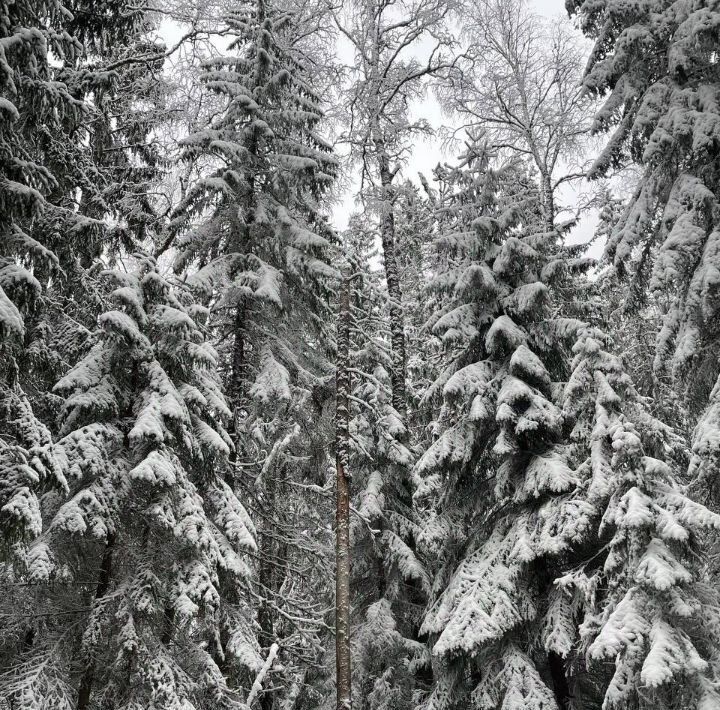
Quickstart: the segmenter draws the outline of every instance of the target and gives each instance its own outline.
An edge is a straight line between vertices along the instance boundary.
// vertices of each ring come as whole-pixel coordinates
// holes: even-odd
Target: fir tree
[[[141,45],[149,30],[146,10],[129,11],[128,2],[114,2],[106,8],[78,1],[53,13],[51,4],[34,4],[35,15],[15,17],[14,12],[27,10],[25,3],[15,4],[7,18],[18,26],[38,24],[35,51],[25,58],[35,64],[18,63],[16,85],[24,87],[18,96],[21,116],[16,137],[24,154],[25,172],[39,199],[34,209],[12,227],[14,235],[3,244],[3,253],[34,276],[23,297],[25,314],[24,345],[19,364],[20,385],[32,394],[32,405],[47,424],[52,425],[60,402],[49,393],[52,385],[82,353],[96,317],[104,307],[93,269],[96,258],[114,259],[122,248],[133,247],[148,234],[140,218],[134,219],[139,203],[149,203],[150,182],[156,179],[157,155],[153,158],[149,135],[152,129],[139,111],[141,102],[159,98],[150,78],[163,64],[111,65],[117,47]],[[22,288],[17,272],[14,288]],[[12,218],[15,207],[4,213]],[[15,62],[14,51],[7,58]],[[32,177],[33,166],[40,172]]]
[[[49,248],[47,235],[35,239],[32,228],[49,206],[47,199],[59,180],[48,168],[48,155],[37,145],[36,134],[59,129],[63,120],[75,116],[82,108],[61,82],[55,81],[48,57],[50,50],[59,58],[71,58],[80,47],[61,31],[66,12],[59,2],[0,2],[0,203],[0,470],[0,524],[4,542],[2,559],[12,551],[12,544],[26,541],[41,531],[37,493],[39,485],[60,484],[61,477],[42,452],[50,442],[50,433],[33,411],[33,388],[28,386],[26,371],[34,314],[45,296],[49,278],[60,275],[58,256]]]
[[[316,573],[331,563],[323,507],[325,485],[332,469],[328,454],[331,444],[329,421],[333,393],[331,355],[334,344],[331,302],[339,274],[333,266],[335,236],[323,212],[338,165],[329,143],[321,135],[323,116],[320,97],[313,87],[314,72],[302,41],[308,19],[299,9],[259,0],[232,11],[225,20],[226,32],[234,37],[227,56],[206,61],[202,80],[209,91],[219,94],[226,104],[209,126],[183,140],[187,158],[202,158],[211,171],[192,184],[170,227],[183,232],[177,243],[176,269],[189,269],[188,283],[200,290],[213,306],[212,325],[218,335],[224,380],[234,414],[233,433],[239,470],[238,484],[246,489],[258,524],[260,547],[257,573],[258,617],[261,643],[265,648],[278,641],[283,668],[283,692],[290,696],[304,672],[296,667],[299,658],[315,664],[323,646],[318,636],[332,575]],[[264,709],[274,706],[278,693],[263,693],[259,699]]]
[[[691,425],[701,417],[720,373],[717,356],[720,339],[718,301],[720,258],[720,233],[718,191],[720,184],[720,108],[720,78],[716,67],[720,10],[714,2],[662,2],[624,6],[568,0],[568,10],[579,15],[585,33],[595,39],[584,81],[586,92],[608,95],[594,122],[594,131],[613,131],[606,147],[595,161],[590,176],[601,176],[632,161],[642,167],[641,177],[607,244],[606,252],[621,276],[629,275],[634,283],[633,294],[655,293],[662,307],[663,324],[657,335],[654,369],[661,383],[671,378],[689,411]],[[703,425],[697,425],[692,474],[716,476],[719,451]],[[657,396],[665,396],[661,387]]]
[[[225,707],[237,703],[219,668],[222,663],[256,670],[262,662],[237,592],[246,582],[250,571],[241,553],[255,549],[253,524],[225,479],[232,442],[220,423],[230,417],[216,377],[217,357],[196,322],[204,313],[160,276],[152,260],[140,257],[136,271],[106,273],[116,287],[109,297],[117,307],[100,315],[92,349],[55,387],[64,397],[61,437],[52,448],[52,458],[63,474],[64,492],[50,489],[42,496],[43,530],[20,560],[3,568],[4,605],[15,606],[3,633],[3,656],[10,657],[2,677],[3,695],[25,707],[106,707]],[[228,605],[227,588],[237,590]],[[223,628],[231,631],[223,644]]]
[[[409,433],[402,416],[392,405],[392,387],[388,372],[392,365],[392,355],[385,317],[387,298],[380,273],[371,267],[375,253],[376,230],[363,215],[356,215],[351,221],[345,240],[351,266],[350,369],[352,376],[349,431],[349,469],[352,473],[355,507],[351,521],[353,612],[352,622],[353,656],[353,706],[369,710],[414,708],[423,669],[427,670],[429,658],[425,645],[418,640],[421,610],[429,590],[429,576],[415,554],[414,545],[419,529],[412,506],[410,470],[414,456],[410,449]]]
[[[569,646],[574,643],[573,620],[582,608],[584,617],[579,636],[592,667],[614,659],[615,672],[604,689],[603,708],[713,708],[720,702],[713,678],[720,621],[716,592],[701,579],[704,571],[695,551],[706,529],[720,527],[720,517],[689,498],[678,482],[681,439],[668,427],[650,415],[618,357],[609,352],[610,341],[599,329],[584,329],[574,347],[573,371],[564,392],[565,411],[573,426],[571,438],[584,454],[578,472],[587,483],[586,498],[601,514],[597,549],[590,559],[557,581],[561,606],[557,611],[554,635]]]
[[[553,289],[567,274],[573,260],[564,253],[557,233],[534,230],[542,221],[538,197],[521,163],[494,164],[482,145],[470,148],[458,168],[445,171],[445,197],[442,206],[444,232],[437,242],[440,255],[431,286],[441,298],[427,326],[446,344],[446,367],[425,395],[428,402],[443,393],[444,403],[435,427],[439,434],[415,467],[419,485],[416,498],[433,500],[419,543],[427,556],[445,562],[436,568],[433,585],[437,599],[424,619],[423,629],[432,639],[437,685],[425,704],[429,708],[463,707],[467,697],[475,708],[569,708],[570,690],[563,659],[566,648],[548,633],[553,615],[551,585],[567,551],[587,536],[594,509],[577,494],[578,479],[571,467],[570,452],[563,438],[563,415],[556,403],[556,381],[564,375],[564,342],[572,338],[580,322],[558,316],[553,307]]]
[[[185,139],[187,156],[204,155],[220,164],[214,172],[195,183],[177,212],[175,227],[187,230],[178,245],[177,269],[198,265],[189,282],[209,295],[219,294],[223,297],[216,309],[224,314],[234,341],[228,364],[228,389],[233,397],[241,396],[262,368],[273,368],[277,357],[293,370],[304,369],[300,354],[303,332],[287,332],[287,322],[302,323],[319,334],[320,344],[328,340],[322,315],[330,315],[327,299],[337,273],[329,264],[333,235],[322,213],[321,197],[327,194],[337,163],[328,144],[317,132],[322,116],[319,99],[308,84],[308,77],[292,46],[294,28],[292,15],[260,3],[228,17],[229,32],[237,36],[230,49],[236,49],[239,55],[208,61],[203,79],[207,87],[227,98],[225,111],[211,126]],[[277,338],[291,349],[282,356],[273,351],[273,338],[267,338],[262,327],[264,317],[283,325],[285,339]],[[193,224],[192,215],[201,215],[211,211],[210,219]],[[322,363],[323,351],[316,357]]]
[[[430,382],[432,363],[438,354],[433,348],[437,344],[428,340],[423,329],[426,317],[425,299],[427,295],[426,285],[430,274],[430,265],[432,258],[432,243],[436,236],[437,224],[435,210],[436,195],[424,175],[419,175],[421,186],[417,186],[408,180],[397,186],[394,214],[396,253],[400,285],[403,296],[403,309],[407,362],[407,409],[405,426],[409,431],[417,425],[416,419],[425,413],[417,405]],[[413,446],[412,436],[408,436],[407,444]]]
[[[62,273],[51,282],[43,308],[34,319],[32,333],[33,371],[37,391],[48,390],[84,352],[84,347],[97,317],[106,307],[96,273],[123,255],[148,246],[162,230],[162,211],[168,207],[157,197],[164,169],[158,148],[159,136],[168,120],[164,107],[168,84],[163,75],[163,45],[156,45],[151,38],[156,22],[151,10],[124,0],[91,3],[75,0],[69,4],[62,29],[80,43],[82,49],[55,69],[56,78],[63,81],[76,101],[83,103],[80,115],[39,131],[35,140],[47,157],[47,165],[58,180],[48,197],[48,205],[34,225],[32,234],[49,246],[57,256]],[[49,398],[45,405],[49,416],[57,416],[57,402]]]
[[[81,41],[84,50],[74,63],[66,63],[60,74],[74,95],[87,100],[87,114],[82,126],[75,127],[74,142],[64,147],[47,139],[55,150],[55,159],[66,163],[66,194],[69,181],[81,190],[77,211],[88,220],[104,220],[106,227],[81,236],[81,241],[66,240],[57,245],[70,261],[69,249],[74,249],[82,266],[87,268],[96,257],[117,255],[121,250],[129,252],[144,246],[163,230],[162,218],[171,211],[155,197],[166,166],[161,155],[161,133],[172,119],[165,113],[170,81],[163,76],[165,45],[152,39],[159,17],[148,7],[142,7],[125,0],[106,0],[88,3],[84,0],[74,0],[68,5],[73,17],[66,24],[66,31]]]
[[[611,137],[590,171],[590,177],[602,176],[633,161],[642,168],[640,179],[605,248],[619,272],[637,278],[649,271],[649,291],[661,294],[664,306],[664,325],[658,336],[656,365],[659,372],[670,371],[689,387],[688,400],[696,412],[702,411],[717,375],[718,317],[717,307],[720,231],[718,227],[720,112],[717,106],[720,88],[716,57],[720,11],[715,3],[692,1],[623,4],[567,0],[568,11],[579,15],[584,31],[595,40],[583,83],[588,93],[607,96],[594,121],[594,131],[611,131]]]

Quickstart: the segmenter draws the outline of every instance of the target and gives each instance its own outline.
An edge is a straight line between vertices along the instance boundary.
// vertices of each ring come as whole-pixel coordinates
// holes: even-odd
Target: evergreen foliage
[[[459,168],[445,172],[442,179],[449,184],[442,207],[444,232],[438,239],[439,260],[431,287],[441,298],[427,326],[444,342],[447,354],[445,368],[426,393],[425,398],[444,397],[436,437],[414,468],[419,484],[415,497],[437,499],[426,515],[420,542],[427,555],[439,561],[434,580],[436,600],[424,619],[423,630],[431,636],[439,680],[426,705],[430,708],[461,707],[469,694],[475,708],[554,708],[566,684],[560,658],[568,653],[562,642],[546,634],[554,611],[548,601],[564,552],[587,537],[594,509],[576,493],[578,482],[563,435],[563,414],[556,402],[556,382],[563,376],[564,344],[571,340],[581,322],[556,316],[552,303],[553,288],[568,272],[558,233],[537,231],[543,221],[537,193],[520,162],[496,165],[482,144],[470,148]]]
[[[720,516],[690,499],[678,481],[682,442],[672,429],[650,415],[617,356],[609,352],[610,340],[599,329],[584,329],[574,347],[573,371],[564,392],[565,412],[574,424],[571,437],[586,457],[578,469],[587,481],[586,498],[601,514],[598,546],[592,559],[556,582],[565,594],[565,626],[580,597],[585,618],[578,631],[590,664],[613,659],[615,671],[605,691],[603,708],[639,707],[710,708],[719,702],[712,671],[718,631],[717,594],[702,580],[703,566],[698,560],[695,548],[707,529],[718,529]],[[571,635],[566,641],[576,643]]]
[[[258,660],[242,618],[235,624],[236,608],[230,606],[222,588],[241,589],[251,572],[241,553],[256,549],[254,526],[226,480],[232,443],[222,424],[230,415],[217,379],[217,357],[195,320],[204,313],[160,276],[152,260],[139,257],[136,271],[106,273],[115,288],[108,296],[115,308],[100,315],[92,349],[55,386],[64,399],[60,437],[49,449],[61,486],[45,487],[41,501],[42,529],[18,561],[3,566],[3,580],[13,592],[2,603],[23,612],[5,630],[3,645],[19,654],[2,675],[5,695],[26,707],[45,707],[56,695],[65,705],[87,707],[92,690],[94,707],[111,698],[116,707],[205,707],[211,702],[219,706],[231,695],[218,666],[221,661],[254,667]],[[233,632],[227,644],[220,646],[217,630],[227,624]],[[23,583],[33,592],[22,593]],[[66,615],[74,620],[67,628]]]
[[[66,13],[59,2],[23,2],[5,2],[0,7],[0,141],[0,339],[0,466],[3,472],[0,497],[0,524],[6,549],[10,552],[14,541],[26,541],[40,532],[37,484],[58,476],[39,451],[51,441],[48,429],[34,414],[23,367],[32,348],[34,318],[45,295],[49,278],[59,276],[59,259],[48,243],[47,234],[38,239],[33,235],[33,226],[50,207],[47,197],[58,185],[58,177],[48,169],[48,157],[37,139],[37,131],[59,130],[63,118],[75,117],[82,107],[69,93],[65,85],[55,80],[48,59],[49,50],[61,57],[72,57],[79,49],[79,44],[61,32]]]
[[[650,271],[648,290],[663,294],[664,324],[658,336],[656,366],[659,371],[668,370],[691,387],[692,404],[701,410],[717,376],[717,340],[718,238],[719,132],[717,52],[720,10],[715,3],[693,1],[645,3],[584,2],[568,0],[568,10],[579,15],[584,31],[595,40],[584,80],[586,92],[607,96],[594,121],[594,131],[612,131],[611,137],[590,171],[590,176],[602,176],[633,161],[643,169],[634,192],[607,243],[606,253],[620,271],[638,279]]]
[[[374,229],[358,215],[352,221],[346,237],[353,275],[350,350],[352,381],[349,466],[356,490],[355,514],[351,520],[354,603],[354,696],[356,706],[370,710],[416,707],[418,692],[424,688],[423,669],[428,669],[429,655],[418,637],[422,610],[429,592],[430,580],[414,549],[419,527],[412,505],[411,467],[414,457],[409,431],[402,417],[392,405],[392,389],[388,371],[392,364],[390,336],[385,323],[386,296],[378,273],[370,266],[374,253]]]
[[[190,186],[169,227],[179,233],[175,269],[188,272],[187,281],[212,307],[211,325],[219,340],[224,383],[233,411],[232,432],[240,475],[235,482],[245,490],[258,523],[259,541],[256,596],[260,644],[265,648],[278,641],[284,692],[260,698],[264,708],[303,692],[303,665],[317,664],[323,653],[323,606],[318,599],[327,599],[331,577],[327,545],[326,479],[329,468],[330,431],[321,425],[331,416],[333,327],[331,299],[339,277],[332,263],[337,254],[336,239],[323,210],[339,164],[322,133],[322,100],[313,86],[313,70],[298,38],[307,28],[303,14],[281,4],[261,0],[234,8],[223,21],[230,37],[229,55],[206,60],[202,80],[206,88],[224,99],[223,111],[208,126],[183,140],[187,159],[202,158],[209,170]]]
[[[568,21],[538,19],[521,0],[448,3],[443,0],[355,0],[340,7],[324,0],[0,0],[0,710],[353,710],[716,710],[720,705],[719,491],[720,415],[718,280],[718,0],[567,0],[594,49],[580,43]],[[426,177],[412,172],[439,143],[464,152]],[[595,183],[591,198],[576,189],[586,160]],[[436,136],[426,101],[438,103],[447,124]],[[587,140],[587,109],[597,100],[593,130],[607,145]],[[357,193],[358,210],[344,226],[348,193]]]

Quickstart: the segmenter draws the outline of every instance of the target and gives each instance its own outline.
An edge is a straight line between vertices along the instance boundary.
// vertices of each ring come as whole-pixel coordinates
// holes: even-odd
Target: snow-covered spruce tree
[[[427,689],[429,655],[425,645],[418,640],[421,614],[430,586],[429,576],[415,555],[414,544],[419,530],[411,506],[409,472],[412,456],[403,443],[408,436],[402,420],[391,404],[389,377],[384,367],[378,365],[363,377],[353,391],[354,401],[363,403],[351,421],[353,478],[361,486],[351,527],[353,547],[353,649],[354,707],[376,710],[417,707],[418,689]]]
[[[332,445],[333,369],[330,357],[334,345],[332,298],[339,274],[332,266],[334,236],[323,211],[339,163],[320,133],[323,115],[317,87],[323,84],[313,65],[316,17],[308,13],[312,6],[259,0],[243,4],[226,17],[226,32],[234,37],[227,56],[207,61],[201,78],[208,90],[225,98],[225,107],[209,126],[184,140],[187,157],[204,161],[208,171],[189,189],[171,228],[182,231],[175,268],[189,271],[188,284],[203,291],[212,304],[212,326],[218,335],[224,382],[234,416],[232,435],[236,444],[237,485],[245,487],[258,524],[259,550],[255,592],[259,603],[260,642],[265,648],[279,640],[282,680],[259,698],[264,710],[300,691],[303,674],[315,664],[324,644],[317,638],[332,579],[331,545],[322,503],[330,500],[315,487],[331,483],[333,467],[328,453]]]
[[[720,500],[720,480],[717,475],[720,470],[720,379],[711,393],[708,406],[698,421],[693,434],[693,451],[689,470],[692,477],[696,482],[699,495],[706,495],[713,500]]]
[[[56,57],[71,57],[79,47],[60,31],[66,14],[59,2],[22,0],[18,2],[0,2],[0,534],[3,540],[0,558],[1,565],[22,549],[22,543],[40,532],[39,506],[36,496],[38,484],[58,484],[57,472],[41,451],[50,443],[49,432],[32,411],[37,392],[27,381],[28,351],[34,317],[51,276],[58,276],[58,257],[48,246],[48,235],[33,236],[33,225],[48,207],[47,197],[57,184],[57,177],[48,170],[48,155],[37,146],[36,135],[47,130],[60,130],[61,122],[76,117],[80,105],[68,93],[64,84],[55,81],[47,59],[50,49]]]
[[[712,410],[702,415],[720,375],[717,352],[720,347],[720,313],[718,306],[720,291],[720,152],[720,80],[717,67],[717,47],[720,40],[720,8],[714,3],[688,1],[625,5],[568,0],[568,11],[579,14],[585,32],[596,40],[584,81],[587,92],[608,95],[594,122],[595,131],[613,130],[608,144],[593,166],[590,176],[600,176],[633,160],[643,168],[640,180],[608,242],[606,252],[620,273],[656,294],[663,311],[663,324],[657,336],[654,369],[661,382],[670,376],[676,386],[681,384],[692,423],[701,418],[693,438],[694,455],[690,473],[706,482],[717,477],[720,445],[716,437],[709,436],[705,423],[713,417]]]
[[[278,357],[294,370],[303,368],[295,359],[309,329],[318,337],[318,359],[323,360],[322,346],[329,341],[323,316],[331,316],[328,299],[338,273],[329,265],[333,235],[322,210],[321,200],[327,194],[338,165],[330,146],[317,132],[323,116],[319,98],[309,84],[310,74],[302,64],[302,54],[292,45],[298,31],[292,13],[260,0],[227,17],[228,33],[237,36],[230,48],[238,54],[208,61],[202,78],[208,89],[227,98],[225,110],[210,126],[184,140],[188,157],[202,155],[216,168],[193,185],[176,213],[175,227],[186,231],[178,243],[177,269],[198,268],[190,277],[190,284],[212,296],[222,296],[215,310],[222,314],[233,344],[229,357],[227,385],[232,398],[247,394],[247,385],[264,366],[272,367],[274,342],[291,349]],[[270,322],[282,325],[283,333],[265,326]]]
[[[94,275],[100,259],[111,266],[121,253],[131,253],[158,239],[169,208],[159,194],[165,167],[161,158],[161,134],[172,117],[165,112],[165,100],[169,82],[163,71],[165,46],[151,40],[158,19],[149,6],[139,6],[128,0],[70,0],[62,29],[81,44],[81,50],[57,67],[56,74],[76,99],[84,101],[81,119],[61,122],[61,130],[45,130],[37,134],[37,141],[47,155],[51,171],[59,177],[49,199],[53,209],[46,209],[35,225],[35,233],[48,235],[51,247],[58,257],[64,278],[55,281],[49,297],[49,307],[37,326],[33,347],[50,375],[62,376],[62,361],[76,362],[78,345],[93,327],[97,315],[104,309]]]
[[[13,346],[17,345],[9,335],[4,342],[4,356],[3,380],[0,384],[0,570],[13,564],[14,559],[25,554],[29,543],[42,532],[42,521],[40,499],[40,490],[63,487],[64,478],[61,468],[53,458],[51,433],[34,412],[29,398],[20,385]]]
[[[673,384],[670,378],[658,377],[653,366],[657,334],[662,326],[662,299],[648,291],[646,277],[634,278],[629,294],[627,284],[614,267],[603,257],[596,278],[589,284],[587,320],[599,324],[612,339],[613,353],[620,358],[638,393],[649,398],[647,402],[648,410],[661,421],[672,422],[674,430],[689,440],[692,432],[692,418],[689,414],[685,399]],[[602,244],[607,241],[624,210],[624,201],[604,189],[598,197],[599,221],[595,231],[594,240]]]
[[[612,131],[609,141],[589,172],[591,177],[602,176],[633,161],[642,168],[640,180],[605,248],[620,274],[642,279],[649,271],[649,289],[661,295],[665,313],[664,324],[657,341],[656,369],[660,375],[668,371],[687,387],[687,399],[696,414],[703,410],[718,374],[717,356],[720,339],[719,282],[720,258],[720,103],[717,49],[720,39],[720,8],[717,3],[692,0],[625,3],[566,0],[568,11],[578,14],[584,31],[595,40],[583,83],[588,93],[607,96],[593,123],[595,132]]]
[[[80,190],[77,209],[84,218],[106,221],[104,229],[59,242],[58,251],[76,250],[78,261],[87,268],[94,258],[124,249],[131,252],[161,231],[160,219],[170,211],[167,204],[155,198],[165,167],[161,153],[162,129],[174,118],[166,113],[165,101],[170,82],[163,74],[166,47],[152,38],[159,21],[150,8],[127,0],[72,0],[67,5],[73,16],[66,22],[65,30],[82,43],[83,51],[73,62],[66,62],[59,74],[74,95],[87,100],[87,113],[81,126],[75,127],[74,142],[68,146],[49,136],[44,137],[56,160],[65,163],[68,176]]]
[[[445,368],[424,396],[428,404],[442,395],[444,402],[433,427],[437,437],[414,467],[418,485],[416,496],[424,522],[418,550],[435,563],[433,590],[436,598],[424,619],[422,630],[430,635],[436,684],[424,707],[543,710],[569,707],[571,689],[563,658],[568,650],[554,632],[554,578],[564,566],[566,553],[589,534],[593,509],[577,492],[578,483],[563,436],[563,416],[557,402],[556,382],[567,377],[567,352],[580,322],[560,317],[553,306],[553,291],[572,267],[556,232],[542,232],[541,201],[521,161],[497,164],[480,144],[470,148],[457,168],[444,169],[438,209],[445,229],[437,241],[438,255],[431,287],[436,308],[427,325],[443,341],[446,351]]]
[[[22,0],[0,4],[0,37],[2,44],[0,54],[0,145],[2,149],[0,191],[0,265],[4,271],[0,283],[1,325],[6,334],[18,331],[17,312],[8,302],[8,290],[18,290],[18,298],[26,300],[39,290],[39,284],[29,276],[27,269],[33,259],[56,261],[44,246],[25,233],[46,203],[45,196],[56,186],[56,178],[46,166],[47,156],[37,148],[35,137],[38,132],[60,128],[62,119],[77,113],[81,106],[70,95],[63,84],[55,81],[48,59],[49,51],[62,58],[71,56],[79,49],[78,45],[61,32],[65,11],[60,2]],[[24,270],[16,263],[14,269],[10,262],[23,262]]]
[[[564,412],[573,425],[571,436],[581,455],[578,473],[586,482],[586,500],[602,514],[596,549],[590,558],[557,581],[554,636],[566,649],[576,642],[575,618],[584,615],[579,638],[591,669],[606,674],[605,666],[614,660],[614,673],[603,686],[603,710],[663,708],[669,710],[709,710],[720,705],[715,678],[720,648],[720,610],[717,593],[708,581],[696,546],[707,528],[720,528],[720,516],[690,499],[678,481],[682,465],[682,441],[671,430],[648,413],[644,399],[638,395],[619,358],[611,353],[609,338],[596,328],[584,329],[574,347],[573,371],[564,392]]]
[[[221,422],[231,417],[217,379],[217,357],[196,321],[206,314],[158,274],[153,260],[140,256],[133,272],[107,271],[106,276],[116,287],[109,296],[116,308],[101,314],[93,348],[55,387],[64,397],[61,435],[51,454],[64,476],[64,495],[50,489],[41,499],[43,530],[20,560],[3,568],[3,656],[7,659],[0,680],[3,697],[25,708],[72,707],[81,710],[104,707],[225,708],[238,705],[236,689],[229,689],[220,668],[244,667],[254,672],[263,664],[238,590],[246,583],[250,570],[241,553],[255,549],[253,524],[226,480],[232,443]],[[228,604],[227,589],[236,591]]]
[[[15,133],[21,151],[19,167],[3,171],[10,178],[26,179],[36,200],[30,216],[20,195],[4,213],[16,221],[0,250],[34,275],[34,298],[25,298],[25,344],[19,364],[20,385],[33,393],[33,405],[48,424],[57,417],[58,398],[49,395],[53,383],[77,360],[103,306],[97,282],[89,270],[98,255],[112,259],[122,245],[126,247],[143,237],[142,204],[148,202],[149,181],[157,178],[157,171],[147,167],[152,159],[148,122],[140,108],[141,95],[156,101],[158,91],[151,95],[149,79],[161,67],[146,61],[138,65],[110,66],[114,47],[127,46],[135,58],[147,30],[146,10],[131,11],[126,0],[91,4],[78,0],[59,8],[50,3],[14,3],[5,15],[11,26],[28,28],[23,40],[7,44],[6,59],[15,72],[13,95],[20,118],[8,124]],[[13,288],[20,289],[22,282],[15,271]]]
[[[425,304],[427,279],[429,275],[428,268],[437,227],[434,202],[435,195],[425,176],[420,175],[421,187],[416,186],[409,180],[397,186],[394,205],[394,221],[397,265],[403,303],[406,360],[406,398],[408,410],[404,420],[407,429],[415,428],[417,417],[424,415],[417,405],[429,383],[430,373],[437,351],[431,348],[437,344],[429,342],[423,329],[427,313]],[[409,437],[406,443],[412,447],[416,443]],[[389,303],[385,310],[389,311]]]

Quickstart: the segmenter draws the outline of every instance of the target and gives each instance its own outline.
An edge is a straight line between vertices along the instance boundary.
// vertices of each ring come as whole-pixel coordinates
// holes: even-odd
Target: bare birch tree
[[[590,112],[587,99],[582,96],[578,81],[582,72],[583,56],[578,40],[568,22],[551,23],[529,11],[525,0],[475,0],[461,4],[462,22],[467,48],[452,70],[440,93],[447,106],[463,118],[463,128],[475,132],[482,131],[496,147],[525,155],[537,169],[546,229],[552,230],[557,213],[556,194],[561,184],[584,176],[584,171],[564,169],[577,152],[589,130]]]
[[[413,119],[410,104],[424,95],[426,80],[451,66],[449,51],[453,41],[444,29],[450,6],[447,0],[360,0],[350,4],[344,12],[332,11],[339,29],[354,50],[354,63],[351,69],[351,85],[347,97],[349,120],[347,138],[351,146],[351,155],[360,162],[361,178],[360,195],[366,207],[378,215],[389,300],[392,358],[391,381],[393,406],[401,415],[406,409],[406,359],[401,285],[396,252],[395,204],[398,192],[398,176],[415,140],[432,132],[426,119]]]

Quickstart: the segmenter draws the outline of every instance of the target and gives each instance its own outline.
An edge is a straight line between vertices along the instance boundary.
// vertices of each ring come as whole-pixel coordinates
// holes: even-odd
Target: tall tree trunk
[[[563,658],[557,652],[551,651],[548,654],[548,663],[553,685],[553,691],[559,710],[570,710],[570,698],[571,700],[570,690],[565,670]]]
[[[112,569],[112,557],[115,540],[114,535],[110,534],[108,537],[101,562],[99,576],[94,599],[99,600],[106,594],[109,587]],[[78,692],[77,710],[86,710],[90,702],[94,678],[95,663],[91,659],[81,679]]]
[[[275,595],[277,591],[275,580],[276,576],[274,568],[276,552],[272,534],[268,535],[267,527],[271,533],[275,527],[276,495],[276,483],[272,474],[264,479],[264,487],[262,501],[264,511],[261,533],[259,539],[259,558],[258,581],[262,598],[258,612],[258,621],[260,629],[261,644],[274,644],[276,640],[275,623],[275,615],[272,608],[271,597]],[[272,693],[262,693],[259,702],[261,710],[271,710],[274,702]]]
[[[349,362],[350,298],[350,279],[345,277],[341,285],[337,343],[336,396],[336,546],[336,668],[337,710],[351,710],[350,606],[350,492],[348,468],[349,406],[350,380]]]
[[[547,669],[550,675],[552,684],[552,690],[559,710],[570,710],[571,692],[563,658],[557,652],[550,650],[547,655]],[[553,586],[555,575],[549,565],[547,559],[541,558],[534,562],[535,574],[538,585],[538,593],[542,598],[546,598]]]
[[[554,201],[554,195],[552,186],[552,182],[550,174],[546,173],[541,176],[541,189],[544,221],[546,230],[549,232],[553,231],[554,227],[555,208]]]
[[[274,637],[274,621],[272,611],[267,601],[263,601],[258,612],[258,619],[262,636],[269,639]],[[270,693],[263,693],[260,697],[260,706],[261,710],[271,710],[273,703],[273,695]],[[269,594],[269,590],[265,590],[264,594]],[[264,565],[267,567],[267,563]]]
[[[406,410],[406,359],[403,304],[397,263],[392,188],[393,173],[390,168],[388,159],[380,142],[379,147],[380,174],[383,209],[381,219],[380,230],[389,300],[389,309],[392,353],[392,368],[390,374],[393,407],[402,415]]]
[[[172,635],[175,618],[175,611],[172,607],[168,606],[164,609],[163,629],[160,640],[164,646],[168,646],[172,639]]]
[[[237,303],[234,316],[233,329],[234,340],[232,358],[232,368],[231,381],[229,389],[229,394],[233,398],[236,409],[239,405],[242,397],[245,360],[245,339],[244,334],[246,309],[244,299]]]

